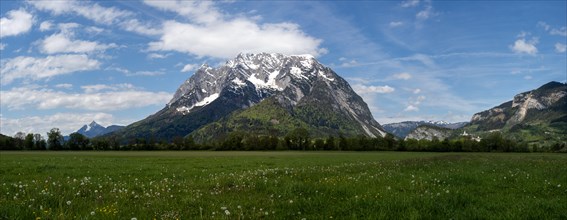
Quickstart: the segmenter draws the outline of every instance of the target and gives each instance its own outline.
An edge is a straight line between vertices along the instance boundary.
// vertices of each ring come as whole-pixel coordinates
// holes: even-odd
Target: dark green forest
[[[170,142],[149,138],[138,138],[126,141],[117,139],[113,137],[98,137],[90,139],[80,133],[72,133],[65,141],[58,128],[54,128],[47,133],[47,140],[39,134],[27,134],[19,133],[12,137],[0,135],[0,150],[51,150],[55,151],[62,150],[95,150],[99,151],[112,150],[133,151],[140,150],[206,150],[229,151],[265,151],[284,150],[307,151],[417,151],[440,152],[561,152],[566,148],[565,143],[558,143],[548,146],[518,142],[505,138],[500,132],[493,132],[479,141],[472,140],[469,136],[443,140],[435,139],[431,140],[399,139],[390,134],[383,137],[370,138],[362,135],[349,137],[344,135],[330,136],[323,138],[312,138],[306,128],[296,128],[283,137],[268,135],[259,135],[240,132],[232,132],[225,136],[216,140],[205,143],[196,143],[192,136],[182,137],[176,137]]]

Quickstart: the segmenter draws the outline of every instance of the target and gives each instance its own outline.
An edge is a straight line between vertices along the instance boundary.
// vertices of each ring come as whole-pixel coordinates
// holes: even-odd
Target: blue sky
[[[567,77],[567,1],[561,1],[343,1],[307,2],[285,1],[225,1],[205,2],[159,1],[1,1],[0,49],[1,54],[0,133],[10,135],[19,131],[45,134],[51,127],[57,127],[67,134],[94,120],[105,126],[116,124],[126,125],[144,118],[164,107],[180,84],[190,76],[203,62],[215,66],[243,52],[278,52],[286,54],[312,54],[347,80],[368,104],[376,120],[381,124],[409,120],[468,121],[473,114],[509,100],[517,93],[534,89],[550,81],[565,82]]]

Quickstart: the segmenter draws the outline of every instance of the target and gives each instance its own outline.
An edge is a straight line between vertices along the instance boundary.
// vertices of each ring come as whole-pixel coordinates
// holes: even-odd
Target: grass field
[[[405,152],[171,152],[0,152],[0,219],[235,219],[493,219],[567,219],[567,154],[413,153]]]

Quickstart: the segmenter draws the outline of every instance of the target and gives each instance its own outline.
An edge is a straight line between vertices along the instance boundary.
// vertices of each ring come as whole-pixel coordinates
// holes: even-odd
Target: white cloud
[[[360,84],[355,84],[353,87],[354,90],[359,94],[379,93],[390,93],[395,91],[395,89],[387,85],[385,86],[368,86]]]
[[[78,55],[72,54],[70,55],[62,55],[48,56],[44,58],[27,57],[23,56],[2,60],[1,78],[1,84],[4,85],[8,84],[17,79],[28,79],[32,80],[47,79],[59,75],[68,74],[81,71],[85,71],[98,69],[100,65],[100,61],[89,59],[87,55]]]
[[[39,30],[43,32],[46,31],[51,30],[51,29],[53,25],[54,24],[50,21],[43,21],[40,25]]]
[[[404,23],[401,21],[393,21],[389,23],[389,26],[392,27],[398,27],[403,25]]]
[[[148,25],[141,23],[139,20],[135,19],[129,19],[121,22],[120,25],[123,28],[127,31],[129,31],[144,35],[155,36],[160,35],[161,31],[160,29],[153,28]]]
[[[540,21],[539,23],[538,21],[538,26],[543,28],[544,30],[549,32],[550,35],[557,35],[567,37],[567,27],[565,26],[557,28],[554,28],[550,25],[544,22]]]
[[[408,80],[412,78],[412,75],[408,73],[404,73],[406,72],[402,73],[394,74],[393,77],[395,79]]]
[[[351,61],[341,63],[341,65],[339,66],[344,67],[350,67],[357,66],[358,62],[357,61],[353,59],[354,60],[349,60]],[[343,61],[345,61],[344,59]]]
[[[228,18],[214,7],[214,2],[174,1],[148,1],[144,3],[163,10],[175,12],[188,18],[193,23],[183,23],[172,20],[164,22],[161,36],[159,41],[151,42],[149,46],[149,51],[175,51],[192,54],[201,57],[231,58],[242,52],[246,53],[273,52],[287,54],[310,54],[317,56],[326,53],[325,48],[319,48],[322,40],[309,36],[300,29],[299,25],[292,23],[270,23],[258,24],[255,20],[242,16],[234,18]]]
[[[527,75],[523,77],[525,80],[531,80],[533,77],[529,75]]]
[[[73,85],[71,84],[65,83],[63,84],[58,84],[54,86],[57,88],[69,89],[73,87]]]
[[[126,73],[126,76],[154,76],[163,75],[166,73],[162,71],[138,71],[136,72],[130,72]]]
[[[419,94],[421,91],[422,90],[418,88],[414,90],[413,91],[414,94]]]
[[[544,28],[545,31],[549,31],[550,29],[552,27],[545,22],[539,21],[541,22],[538,22],[537,26]]]
[[[421,0],[405,0],[407,1],[403,1],[400,5],[402,7],[406,7],[404,8],[410,7],[414,7],[418,5],[419,5],[420,1]]]
[[[426,8],[416,14],[416,18],[423,20],[425,20],[429,18],[433,15],[434,15],[432,6],[431,5],[427,5]]]
[[[119,84],[115,85],[94,85],[81,87],[88,92],[82,93],[69,93],[48,89],[19,87],[6,91],[2,91],[2,107],[12,110],[17,109],[33,108],[40,109],[56,109],[60,108],[99,111],[103,110],[110,111],[114,111],[156,105],[164,105],[171,99],[172,94],[164,92],[157,92],[143,91],[134,89],[128,84]]]
[[[97,27],[93,26],[92,26],[85,28],[85,31],[88,33],[95,34],[99,34],[105,31],[103,30],[105,29]]]
[[[70,38],[72,34],[66,33],[57,33],[45,38],[40,44],[40,50],[44,53],[50,54],[61,53],[86,53],[98,51],[103,51],[107,49],[117,47],[117,44],[103,44],[96,42],[92,41],[74,40]]]
[[[407,112],[410,111],[419,111],[419,108],[417,106],[411,105],[409,105],[403,110]]]
[[[514,45],[510,45],[510,49],[514,52],[520,54],[524,53],[526,54],[533,55],[537,54],[538,50],[535,45],[539,42],[537,40],[536,38],[532,38],[532,40],[528,42],[523,38],[519,39],[517,39],[514,43]]]
[[[33,15],[29,13],[23,9],[13,10],[7,12],[7,17],[0,18],[0,38],[11,36],[16,36],[20,34],[28,32],[31,28],[33,24]]]
[[[410,98],[409,102],[404,110],[405,111],[419,111],[419,106],[421,103],[421,102],[425,100],[425,96],[421,95],[415,98]]]
[[[7,45],[8,44],[0,43],[0,51],[5,49],[5,48]]]
[[[567,37],[567,27],[563,26],[565,27],[558,28],[560,29],[555,29],[555,28],[550,31],[550,34],[553,35],[558,35],[562,36]]]
[[[155,53],[151,53],[146,56],[150,59],[162,59],[166,58],[171,54],[161,54]]]
[[[111,24],[115,23],[120,20],[133,15],[131,12],[118,9],[114,7],[106,8],[94,3],[83,1],[76,1],[28,1],[28,3],[34,6],[40,10],[49,11],[55,15],[58,15],[68,13],[73,13],[94,21],[98,23],[107,24]]]
[[[565,53],[567,50],[567,46],[566,44],[556,43],[555,46],[555,51],[559,53]]]
[[[111,84],[113,85],[99,84],[81,86],[85,93],[94,93],[106,90],[109,91],[117,91],[134,90],[135,88],[136,87],[131,84],[127,83],[124,83],[120,84]]]
[[[181,72],[189,72],[197,68],[197,65],[195,64],[187,64],[182,68]]]
[[[17,132],[34,133],[40,133],[45,139],[48,131],[54,127],[59,128],[63,135],[67,135],[77,130],[85,124],[94,120],[101,124],[109,125],[117,123],[113,115],[106,113],[86,113],[82,114],[74,113],[55,113],[57,114],[42,116],[35,116],[19,118],[8,118],[0,117],[0,123],[4,126],[0,126],[0,133],[8,135],[12,135]]]
[[[214,5],[212,1],[204,1],[200,2],[196,1],[155,1],[145,0],[144,3],[162,10],[175,12],[180,15],[184,16],[200,24],[217,22],[222,19],[223,15]]]

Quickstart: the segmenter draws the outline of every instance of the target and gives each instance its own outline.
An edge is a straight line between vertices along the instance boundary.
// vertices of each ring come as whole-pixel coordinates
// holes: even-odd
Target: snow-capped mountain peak
[[[296,84],[311,84],[314,80],[322,79],[331,82],[336,78],[333,74],[329,74],[329,70],[321,64],[311,55],[285,55],[277,53],[260,53],[256,54],[240,53],[236,58],[227,61],[224,65],[217,67],[210,67],[205,64],[200,67],[193,76],[185,82],[177,91],[168,105],[170,108],[175,102],[175,107],[178,112],[185,114],[190,112],[197,107],[202,107],[209,104],[221,95],[223,90],[228,88],[232,90],[243,90],[244,87],[250,86],[254,88],[258,101],[276,92],[285,90],[289,85]],[[303,94],[299,94],[297,97],[301,98]]]
[[[369,136],[382,136],[386,134],[380,125],[373,118],[366,104],[352,89],[345,80],[340,77],[331,69],[318,62],[313,55],[287,55],[276,53],[241,53],[224,64],[214,67],[203,65],[188,79],[181,85],[165,108],[161,111],[149,117],[146,121],[159,120],[166,121],[173,117],[177,117],[177,120],[198,120],[185,123],[179,127],[186,127],[185,132],[189,132],[205,124],[219,119],[236,110],[248,108],[270,98],[283,108],[290,111],[294,109],[304,109],[305,112],[320,108],[317,112],[308,114],[334,112],[324,116],[334,115],[350,126],[351,132],[360,132]],[[325,124],[323,119],[319,119],[319,123]],[[317,123],[312,120],[308,123]]]

